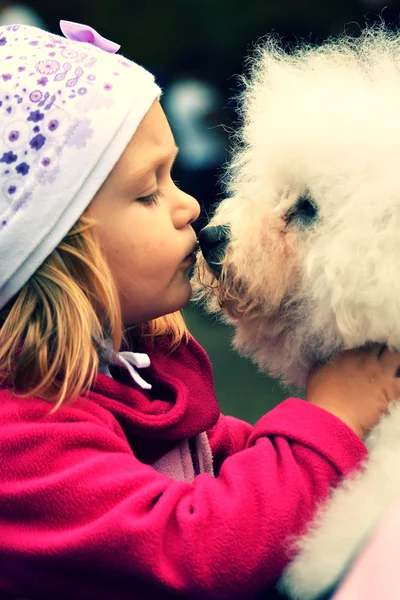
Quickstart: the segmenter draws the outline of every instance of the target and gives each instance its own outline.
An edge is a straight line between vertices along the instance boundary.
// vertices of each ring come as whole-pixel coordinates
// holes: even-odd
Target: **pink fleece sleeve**
[[[230,456],[247,447],[249,439],[253,431],[253,427],[248,423],[234,417],[226,416],[221,414],[215,426],[207,432],[208,437],[213,456],[214,472],[217,476],[219,472],[223,462]]]
[[[284,437],[298,443],[302,443],[307,447],[311,438],[314,450],[318,450],[336,466],[338,474],[342,476],[346,474],[356,466],[366,454],[366,448],[362,442],[349,427],[334,416],[321,408],[311,405],[300,399],[292,398],[283,402],[260,419],[254,427],[242,420],[228,416],[220,415],[218,422],[208,433],[211,448],[213,453],[216,473],[220,470],[223,461],[230,456],[257,443],[257,441],[274,436]],[[328,438],[331,446],[326,446]]]
[[[29,422],[18,417],[2,426],[0,441],[3,458],[0,473],[0,590],[23,597],[84,598],[88,600],[136,600],[148,598],[170,598],[172,593],[190,598],[227,599],[251,598],[273,585],[287,562],[286,538],[300,532],[311,517],[318,501],[325,497],[330,486],[336,484],[340,475],[357,465],[365,453],[365,447],[352,431],[328,413],[298,400],[288,400],[261,419],[244,442],[247,447],[224,460],[217,479],[205,474],[198,476],[192,484],[174,481],[137,460],[126,441],[119,434],[119,424],[112,425],[73,406],[64,411],[62,422],[50,422]]]

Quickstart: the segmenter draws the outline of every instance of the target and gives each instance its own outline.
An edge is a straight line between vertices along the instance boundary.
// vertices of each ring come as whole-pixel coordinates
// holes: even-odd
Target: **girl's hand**
[[[349,426],[362,438],[376,425],[382,415],[388,411],[391,402],[400,398],[400,352],[390,352],[385,346],[374,344],[374,345],[338,354],[326,364],[318,368],[311,373],[308,380],[306,390],[306,400],[332,413]]]

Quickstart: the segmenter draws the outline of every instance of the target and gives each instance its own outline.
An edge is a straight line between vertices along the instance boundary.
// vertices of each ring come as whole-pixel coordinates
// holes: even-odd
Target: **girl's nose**
[[[189,224],[190,224],[197,220],[199,216],[201,211],[199,202],[193,197],[189,195],[188,196],[190,204],[190,217]]]
[[[184,192],[178,188],[177,202],[174,209],[174,218],[175,226],[179,228],[183,227],[196,221],[200,214],[200,206],[198,202],[195,198],[188,194]]]

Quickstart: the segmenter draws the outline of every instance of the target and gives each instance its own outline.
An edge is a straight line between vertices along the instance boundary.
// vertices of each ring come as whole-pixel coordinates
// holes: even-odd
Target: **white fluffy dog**
[[[400,37],[381,28],[365,31],[359,39],[342,38],[319,47],[302,46],[289,55],[271,38],[257,50],[240,100],[243,120],[227,175],[228,198],[221,203],[202,237],[203,250],[214,275],[201,258],[197,268],[197,291],[210,312],[221,313],[235,328],[235,347],[261,367],[285,382],[303,386],[311,368],[337,351],[361,346],[370,341],[386,344],[392,349],[400,349]],[[393,502],[400,499],[400,407],[396,406],[380,423],[369,438],[370,458],[363,472],[339,487],[299,545],[300,553],[284,574],[282,587],[291,597],[303,600],[317,597],[336,582],[361,543],[365,540]]]

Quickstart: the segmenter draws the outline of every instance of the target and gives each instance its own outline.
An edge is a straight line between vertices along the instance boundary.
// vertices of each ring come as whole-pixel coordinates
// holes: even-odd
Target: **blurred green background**
[[[162,101],[180,149],[173,176],[183,189],[197,198],[202,205],[202,215],[197,227],[204,226],[214,206],[225,194],[219,182],[223,166],[229,158],[230,132],[237,126],[235,100],[238,90],[238,75],[246,70],[245,59],[261,37],[274,32],[288,50],[300,37],[315,44],[344,32],[359,35],[363,27],[384,20],[390,26],[399,27],[400,0],[231,0],[152,0],[147,2],[126,0],[30,0],[23,3],[0,0],[0,24],[23,23],[36,24],[60,35],[59,19],[89,24],[104,36],[120,44],[122,54],[140,63],[153,72],[164,91]],[[207,351],[213,364],[216,389],[223,411],[253,422],[287,395],[277,382],[257,372],[256,367],[230,349],[232,331],[204,314],[197,307],[189,306],[184,313],[190,330]]]
[[[267,375],[259,373],[254,364],[249,360],[239,356],[231,347],[231,340],[233,336],[233,329],[218,322],[215,317],[208,316],[196,305],[192,304],[184,310],[185,320],[192,334],[208,353],[213,366],[216,393],[220,403],[222,412],[242,418],[253,423],[265,413],[288,395],[278,382]]]

